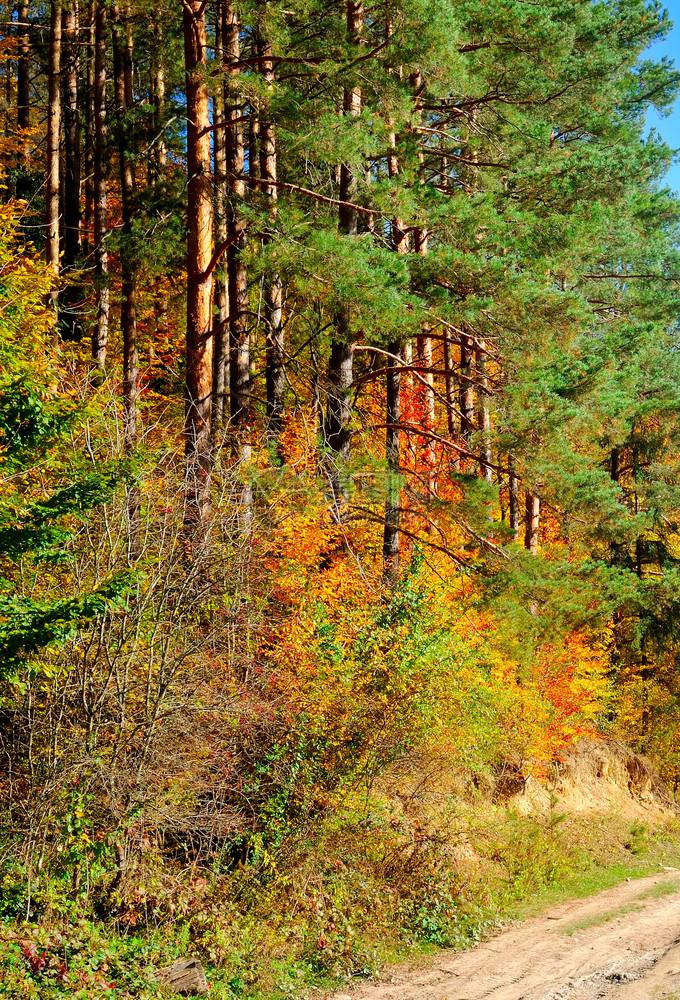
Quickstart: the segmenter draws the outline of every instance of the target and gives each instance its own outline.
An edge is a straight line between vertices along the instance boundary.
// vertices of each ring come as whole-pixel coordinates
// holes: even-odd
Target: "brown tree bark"
[[[26,28],[19,34],[18,45],[17,78],[17,125],[19,130],[27,129],[30,125],[30,37]],[[29,4],[20,0],[17,6],[18,23],[22,26],[28,24]],[[20,156],[24,166],[27,168],[30,154],[30,144],[26,139],[22,145],[22,150]]]
[[[354,347],[351,328],[351,309],[349,301],[341,304],[336,313],[328,371],[329,389],[323,435],[325,447],[334,455],[329,455],[326,465],[332,496],[336,503],[341,500],[344,492],[341,481],[341,468],[348,462],[351,452],[351,421]],[[343,163],[340,168],[339,189],[339,231],[347,236],[356,236],[358,232],[358,215],[351,203],[357,181],[349,164]],[[346,30],[351,41],[357,46],[360,41],[364,19],[363,3],[356,0],[346,0]],[[343,110],[345,115],[356,117],[360,114],[362,98],[360,85],[345,88],[343,95]]]
[[[109,316],[108,253],[107,246],[107,198],[108,152],[106,33],[107,29],[107,17],[105,3],[96,2],[95,23],[94,114],[95,124],[94,189],[94,247],[96,290],[96,318],[92,339],[92,355],[96,370],[96,379],[100,380],[103,376],[106,360],[108,338]]]
[[[401,384],[402,346],[399,341],[394,341],[388,348],[390,356],[387,361],[386,404],[386,433],[385,450],[387,466],[387,484],[385,504],[383,541],[383,583],[393,589],[397,584],[401,544],[400,524],[401,520],[400,476],[401,466]],[[403,219],[396,218],[391,224],[392,250],[401,255],[409,253],[409,235]],[[390,133],[390,149],[387,160],[389,178],[395,178],[399,173],[399,163],[396,151],[396,136]],[[392,32],[389,24],[388,33]]]
[[[71,0],[62,12],[62,32],[63,62],[62,69],[64,101],[64,237],[61,264],[62,273],[68,278],[78,266],[81,248],[81,161],[80,116],[78,96],[79,49],[78,14],[76,0]],[[81,288],[71,280],[61,295],[60,321],[61,335],[65,340],[80,341],[82,334],[82,324],[81,320],[83,293]]]
[[[283,320],[282,315],[283,291],[280,275],[274,271],[266,277],[264,291],[264,310],[266,334],[266,388],[267,440],[274,448],[279,461],[283,461],[283,453],[281,445],[281,434],[284,422],[285,361]],[[277,212],[277,154],[275,125],[264,115],[260,124],[260,171],[262,192],[268,200],[270,223],[275,223]],[[269,42],[261,41],[259,46],[260,70],[266,82],[268,91],[272,93],[274,85],[274,70],[272,46]]]
[[[186,340],[187,352],[185,430],[186,494],[185,528],[188,557],[194,563],[206,569],[209,547],[210,491],[212,467],[211,419],[213,326],[211,307],[212,278],[209,269],[212,253],[213,223],[209,88],[207,78],[206,4],[201,0],[188,0],[184,7],[184,44],[187,103],[188,231],[187,238],[187,317]]]
[[[154,184],[163,184],[167,157],[166,144],[163,136],[166,96],[165,69],[165,62],[163,48],[163,33],[161,25],[157,24],[155,28],[155,35],[159,46],[152,55],[151,66],[151,80],[153,111],[153,126],[154,130],[151,160]]]
[[[432,340],[430,325],[424,324],[421,333],[417,336],[418,358],[423,370],[422,379],[425,384],[421,383],[423,395],[422,422],[423,429],[429,433],[422,442],[422,460],[425,473],[425,480],[429,491],[434,492],[436,488],[436,452],[435,441],[430,435],[434,434],[436,422]]]
[[[48,67],[48,94],[46,196],[46,259],[53,275],[53,285],[47,297],[49,307],[53,313],[55,326],[55,344],[57,339],[59,279],[60,275],[60,213],[59,209],[60,179],[61,90],[60,85],[62,37],[62,10],[60,0],[51,0],[50,9],[50,25]]]
[[[229,324],[228,275],[225,257],[216,267],[214,277],[214,316],[212,428],[214,436],[224,430],[229,384]],[[226,148],[224,123],[225,117],[225,88],[223,79],[219,76],[213,92],[214,119],[217,126],[213,132],[215,239],[216,246],[222,246],[227,238],[227,206],[228,202]],[[215,62],[220,67],[224,61],[224,5],[218,1],[216,5],[215,44]]]
[[[481,433],[481,450],[480,471],[483,478],[489,483],[493,483],[493,470],[491,464],[491,444],[490,435],[491,431],[485,341],[479,340],[475,354],[476,371],[478,376],[478,422]]]
[[[246,186],[244,177],[245,159],[243,124],[239,119],[243,117],[244,106],[239,94],[238,85],[239,70],[232,67],[240,61],[240,24],[235,5],[227,0],[223,5],[225,80],[226,161],[230,202],[227,223],[227,238],[231,241],[228,255],[230,337],[230,389],[231,421],[235,434],[237,455],[245,463],[251,458],[251,410],[250,399],[251,391],[247,272],[242,256],[246,245],[246,232],[241,207],[245,196]]]
[[[122,277],[121,300],[121,329],[123,337],[123,419],[124,447],[127,454],[131,454],[136,447],[138,432],[138,392],[139,370],[137,325],[138,267],[133,241],[133,223],[135,204],[135,184],[129,139],[129,114],[133,103],[132,56],[125,23],[119,4],[112,4],[114,90],[122,205],[123,238],[121,244],[121,273]],[[133,486],[128,488],[127,498],[129,529],[128,549],[130,558],[135,561],[140,555],[140,495],[138,489]]]
[[[251,99],[248,110],[248,187],[252,190],[256,190],[258,186],[261,176],[260,165],[260,157],[258,153],[258,148],[260,141],[260,124],[258,108],[254,100]]]
[[[463,335],[461,341],[460,384],[459,404],[461,421],[461,435],[464,441],[468,444],[474,428],[474,392],[473,383],[474,353],[473,338]]]
[[[95,106],[94,102],[95,84],[95,34],[96,0],[90,0],[88,8],[88,17],[86,51],[85,133],[84,164],[84,187],[85,191],[83,220],[86,232],[86,240],[90,240],[93,227],[94,211],[94,168],[95,146]]]
[[[509,518],[509,523],[515,542],[519,537],[519,524],[520,520],[519,513],[518,482],[516,472],[515,456],[512,453],[509,457],[508,466]]]
[[[538,551],[539,539],[540,517],[540,500],[538,496],[528,491],[526,495],[525,542],[525,549],[536,555]]]
[[[150,138],[149,174],[151,185],[156,191],[161,201],[165,198],[167,188],[166,183],[167,149],[164,134],[166,115],[166,60],[163,26],[157,21],[154,25],[154,35],[158,43],[151,57],[150,72],[151,101],[153,106],[152,131]],[[154,307],[156,334],[156,342],[163,345],[167,344],[169,329],[168,313],[169,309],[169,298],[166,284],[161,276],[154,291]]]
[[[386,440],[387,484],[385,508],[383,542],[383,583],[392,588],[397,584],[401,543],[400,525],[401,519],[400,481],[401,459],[401,436],[400,432],[401,412],[401,369],[402,363],[399,344],[395,343],[389,346],[390,357],[387,361],[386,408]]]
[[[447,329],[444,330],[444,353],[445,379],[447,406],[447,418],[448,432],[450,437],[455,438],[458,432],[457,422],[458,402],[456,394],[456,385],[455,366],[452,341],[450,331]]]

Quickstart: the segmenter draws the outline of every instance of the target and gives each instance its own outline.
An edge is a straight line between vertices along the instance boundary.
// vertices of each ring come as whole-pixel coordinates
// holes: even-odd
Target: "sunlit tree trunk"
[[[279,273],[272,272],[265,278],[264,297],[264,309],[266,332],[266,392],[267,436],[269,443],[273,446],[280,462],[283,458],[281,443],[284,415],[285,366],[282,308],[283,290]],[[275,125],[264,115],[260,125],[260,164],[261,188],[269,203],[269,215],[271,223],[275,222],[277,211],[277,154]],[[271,43],[264,41],[259,45],[260,71],[264,77],[269,92],[273,92],[274,74]]]
[[[456,438],[458,431],[457,421],[458,403],[456,392],[456,382],[455,367],[452,338],[449,329],[444,329],[444,354],[445,380],[447,407],[447,422],[449,437]]]
[[[78,16],[74,0],[62,11],[64,121],[64,247],[61,264],[63,273],[72,283],[72,273],[78,267],[81,245],[81,128],[78,93],[79,47]],[[79,341],[82,335],[81,313],[83,295],[80,287],[71,283],[64,289],[61,297],[60,322],[62,336],[66,339]]]
[[[461,436],[468,445],[474,428],[474,390],[473,386],[474,364],[474,358],[473,339],[464,334],[461,338],[460,385],[459,404],[461,424]]]
[[[227,238],[231,241],[228,256],[230,334],[230,390],[231,420],[236,439],[236,449],[240,459],[247,463],[251,458],[250,355],[247,272],[243,257],[246,244],[246,233],[242,210],[246,187],[244,175],[245,161],[243,118],[244,106],[239,94],[238,83],[239,70],[231,68],[240,60],[240,26],[238,14],[234,3],[226,2],[223,7],[224,27],[224,39],[223,46],[226,76],[225,83],[226,156],[229,193],[231,203],[227,220]]]
[[[252,190],[256,190],[261,176],[260,166],[261,160],[258,151],[258,147],[260,144],[260,133],[261,129],[257,103],[252,98],[248,108],[248,187]]]
[[[85,191],[83,220],[86,233],[85,240],[90,241],[93,227],[94,203],[94,168],[95,146],[95,116],[94,103],[95,81],[95,30],[96,4],[95,0],[90,0],[88,10],[88,17],[86,51],[85,128],[84,163],[84,187]]]
[[[184,41],[187,105],[188,228],[187,241],[186,414],[185,420],[186,498],[185,526],[188,556],[195,564],[198,559],[204,567],[208,555],[212,456],[211,425],[212,371],[212,278],[210,272],[213,229],[209,88],[207,76],[206,5],[202,0],[189,0],[184,7]]]
[[[150,66],[151,76],[151,100],[153,108],[153,133],[151,137],[151,153],[149,161],[152,187],[156,190],[158,196],[162,202],[167,192],[166,182],[167,150],[164,131],[166,116],[166,63],[165,40],[162,24],[156,22],[154,29],[157,46],[153,53]],[[157,343],[166,345],[169,331],[169,298],[166,282],[161,278],[154,292],[154,308]]]
[[[493,476],[490,435],[491,431],[487,369],[487,361],[485,341],[478,341],[475,355],[479,389],[478,394],[478,421],[481,434],[481,454],[480,469],[482,477],[489,483],[493,483]]]
[[[343,493],[340,470],[348,461],[351,453],[351,423],[354,347],[351,328],[351,308],[349,302],[343,302],[336,312],[328,373],[329,387],[324,432],[324,444],[331,454],[327,458],[327,472],[333,497],[336,503],[341,499]],[[355,192],[356,180],[351,167],[344,162],[340,168],[339,199],[339,231],[348,236],[356,236],[358,232],[358,214],[350,205]],[[363,3],[352,0],[348,0],[346,7],[346,27],[349,38],[358,46],[360,40],[364,18]],[[361,113],[362,94],[360,86],[356,85],[343,90],[343,110],[345,115],[356,117]]]
[[[518,484],[516,469],[515,457],[512,453],[509,457],[508,468],[509,518],[509,523],[514,540],[517,541],[519,537],[519,528],[520,522],[519,507]]]
[[[525,549],[536,555],[538,551],[539,539],[540,515],[540,498],[527,490],[526,498],[525,537]]]
[[[424,439],[422,447],[422,458],[425,482],[429,491],[433,492],[436,487],[436,449],[434,440],[431,436],[435,431],[435,404],[432,339],[430,335],[430,327],[426,324],[417,339],[419,364],[423,370],[421,375],[423,395],[422,425],[424,430],[428,432]]]
[[[133,101],[132,55],[120,9],[116,3],[112,8],[114,84],[123,220],[123,239],[121,246],[122,295],[121,302],[121,327],[123,338],[123,372],[124,448],[129,455],[136,448],[138,432],[138,391],[139,371],[137,325],[138,271],[136,255],[133,244],[133,224],[135,201],[135,183],[129,139],[129,115]],[[135,486],[128,488],[129,552],[131,559],[138,558],[140,551],[140,495]]]
[[[46,196],[46,259],[53,276],[52,288],[48,294],[48,304],[54,315],[55,329],[55,338],[57,337],[59,280],[60,272],[60,214],[59,210],[60,180],[61,89],[60,84],[62,38],[62,12],[61,3],[56,0],[51,0],[48,64],[48,87]]]
[[[389,344],[389,356],[387,360],[386,403],[386,435],[385,448],[387,467],[387,485],[385,505],[383,542],[383,582],[391,588],[397,584],[401,543],[400,523],[401,519],[400,481],[401,461],[401,420],[402,346],[399,340]],[[409,252],[409,237],[403,219],[394,219],[391,225],[392,248],[395,253],[402,255]],[[390,136],[390,151],[388,155],[388,173],[390,178],[397,177],[399,170],[395,136],[393,132]]]
[[[226,254],[216,268],[214,278],[214,307],[213,382],[212,426],[214,436],[224,430],[229,384],[229,318],[227,258]],[[217,246],[223,245],[227,238],[227,204],[228,200],[225,119],[225,90],[223,77],[218,77],[213,92],[213,103],[215,127],[213,138],[214,180],[215,242]],[[215,62],[218,67],[222,67],[224,60],[223,44],[224,40],[224,4],[217,2],[216,7],[215,44]]]
[[[108,125],[107,118],[107,55],[106,40],[107,20],[105,4],[97,2],[96,6],[95,31],[94,111],[95,123],[94,190],[94,247],[96,290],[96,318],[92,341],[92,353],[98,380],[102,377],[106,362],[109,320],[109,298],[107,232]]]
[[[17,124],[19,131],[30,127],[30,85],[31,55],[30,36],[25,26],[28,22],[29,10],[29,3],[19,2],[17,6],[17,14],[19,25],[17,73]],[[25,139],[22,144],[21,158],[24,166],[28,165],[30,150],[30,143]]]

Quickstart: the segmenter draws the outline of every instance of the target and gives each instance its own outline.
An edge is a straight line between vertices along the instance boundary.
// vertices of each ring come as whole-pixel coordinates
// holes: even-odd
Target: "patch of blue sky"
[[[669,185],[675,190],[680,192],[680,97],[671,113],[665,117],[660,116],[654,109],[650,109],[647,118],[647,124],[650,129],[655,129],[668,144],[672,148],[679,151],[675,161],[671,167],[666,178]],[[665,5],[673,22],[673,28],[664,40],[656,43],[645,53],[645,57],[656,59],[666,56],[675,61],[676,65],[680,65],[680,0],[666,0]]]

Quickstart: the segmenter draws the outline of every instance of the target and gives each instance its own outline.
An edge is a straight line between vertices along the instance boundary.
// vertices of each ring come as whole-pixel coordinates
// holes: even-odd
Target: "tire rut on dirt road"
[[[507,929],[468,952],[439,954],[432,963],[408,970],[401,966],[386,983],[363,984],[330,1000],[600,1000],[680,1000],[680,871],[670,870],[657,876],[631,881],[588,898],[561,904],[541,915]]]

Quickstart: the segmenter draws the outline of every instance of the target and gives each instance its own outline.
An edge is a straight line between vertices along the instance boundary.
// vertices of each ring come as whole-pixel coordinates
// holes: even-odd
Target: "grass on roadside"
[[[1,1000],[149,1000],[165,995],[152,981],[152,970],[190,953],[200,956],[206,966],[214,1000],[298,1000],[314,991],[333,992],[351,980],[379,975],[386,967],[401,960],[418,961],[442,947],[464,948],[474,944],[500,922],[533,915],[562,900],[592,895],[627,878],[640,878],[680,864],[677,824],[666,823],[653,830],[620,817],[535,819],[495,806],[457,803],[435,816],[398,817],[376,804],[372,810],[333,816],[309,838],[261,864],[229,871],[170,877],[161,867],[130,872],[129,900],[107,916],[93,890],[74,898],[70,888],[47,881],[42,890],[34,886],[34,910],[28,923],[20,918],[23,899],[17,898],[17,915],[0,928]],[[643,898],[678,888],[678,879],[639,894]]]

